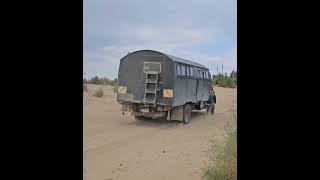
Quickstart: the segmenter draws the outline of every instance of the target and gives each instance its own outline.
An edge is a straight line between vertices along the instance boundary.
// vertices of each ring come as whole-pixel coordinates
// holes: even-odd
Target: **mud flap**
[[[183,111],[184,107],[182,106],[176,106],[178,107],[174,107],[171,111],[171,116],[170,120],[174,120],[183,121]]]
[[[170,121],[171,119],[171,110],[168,110],[167,115],[167,120]]]

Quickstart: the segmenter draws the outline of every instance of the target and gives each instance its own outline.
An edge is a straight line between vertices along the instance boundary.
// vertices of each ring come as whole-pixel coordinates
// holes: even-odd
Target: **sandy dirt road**
[[[202,170],[208,157],[209,140],[213,137],[221,137],[225,132],[224,126],[226,121],[233,118],[233,113],[236,108],[236,89],[223,88],[215,87],[217,98],[215,114],[212,116],[207,115],[205,111],[198,111],[192,112],[192,119],[189,125],[182,125],[181,123],[156,120],[136,122],[132,116],[128,115],[122,115],[120,110],[121,106],[116,102],[116,95],[113,91],[111,86],[104,86],[88,85],[89,93],[84,93],[83,108],[84,122],[83,149],[84,159],[83,176],[85,180],[157,180],[194,180],[201,179]],[[92,94],[99,86],[103,89],[105,94],[102,98],[93,97]]]

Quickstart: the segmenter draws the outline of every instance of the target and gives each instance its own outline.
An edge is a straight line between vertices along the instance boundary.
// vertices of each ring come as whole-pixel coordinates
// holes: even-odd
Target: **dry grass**
[[[84,92],[88,92],[88,90],[87,85],[83,84],[83,90]]]
[[[227,135],[224,141],[220,141],[216,139],[211,140],[210,157],[210,161],[209,163],[204,169],[203,179],[208,180],[236,180],[237,178],[237,131],[235,126],[231,127],[227,125]]]

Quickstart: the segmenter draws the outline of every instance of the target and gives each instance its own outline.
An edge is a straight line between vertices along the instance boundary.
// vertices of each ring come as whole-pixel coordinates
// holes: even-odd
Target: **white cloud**
[[[84,71],[89,76],[98,75],[112,78],[116,78],[118,69],[119,60],[129,52],[144,49],[152,49],[183,58],[196,61],[210,68],[211,73],[215,73],[217,66],[224,64],[225,70],[229,73],[236,65],[236,0],[192,0],[188,1],[180,0],[164,0],[160,1],[138,0],[133,1],[129,0],[84,0]],[[210,52],[210,47],[206,47],[205,44],[218,43],[221,42],[227,42],[223,44],[229,44],[225,49],[220,51]],[[197,47],[205,48],[205,51],[196,50]]]

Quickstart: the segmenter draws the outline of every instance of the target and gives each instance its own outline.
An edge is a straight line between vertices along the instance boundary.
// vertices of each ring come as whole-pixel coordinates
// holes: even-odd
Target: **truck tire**
[[[135,116],[135,120],[137,121],[141,121],[145,119],[141,116]]]
[[[186,104],[184,107],[183,114],[183,122],[184,124],[188,124],[190,122],[191,118],[191,112],[192,110],[190,104]]]
[[[209,115],[213,115],[215,110],[215,104],[213,101],[212,104],[210,107],[207,111],[207,112]]]

